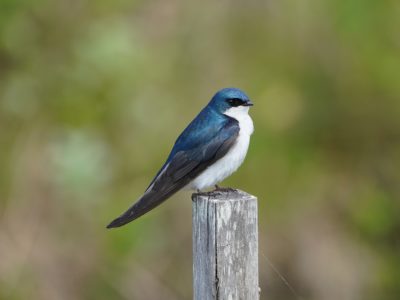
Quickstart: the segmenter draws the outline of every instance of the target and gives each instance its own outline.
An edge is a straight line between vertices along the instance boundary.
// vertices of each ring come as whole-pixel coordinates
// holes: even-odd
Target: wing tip
[[[108,229],[111,229],[120,227],[125,225],[133,221],[139,217],[141,215],[134,215],[131,209],[119,217],[115,219],[105,227]]]
[[[123,225],[123,224],[120,223],[120,218],[117,218],[115,219],[106,226],[107,229],[110,229],[119,227]]]

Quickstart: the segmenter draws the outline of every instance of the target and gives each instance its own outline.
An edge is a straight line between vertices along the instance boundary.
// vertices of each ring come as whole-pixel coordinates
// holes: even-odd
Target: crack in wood
[[[218,267],[218,230],[217,232],[218,224],[217,209],[217,205],[215,202],[214,206],[215,224],[214,228],[215,234],[215,246],[214,244],[215,250],[215,282],[216,296],[216,300],[219,300],[219,286]]]

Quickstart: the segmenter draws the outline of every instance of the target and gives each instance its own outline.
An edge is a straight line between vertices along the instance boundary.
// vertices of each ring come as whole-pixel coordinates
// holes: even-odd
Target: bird
[[[247,153],[251,136],[254,130],[253,122],[248,112],[253,103],[243,91],[237,88],[225,88],[218,91],[208,103],[178,137],[166,161],[149,185],[142,196],[125,212],[110,223],[106,228],[113,228],[122,226],[138,218],[156,207],[181,189],[187,189],[200,191],[214,186],[219,189],[218,183],[222,181],[236,171],[243,162]]]

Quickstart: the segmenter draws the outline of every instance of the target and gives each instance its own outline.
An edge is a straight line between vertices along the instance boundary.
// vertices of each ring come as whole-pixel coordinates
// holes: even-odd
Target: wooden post
[[[259,300],[258,263],[258,251],[257,198],[242,191],[227,189],[206,193],[192,194],[193,206],[193,258],[194,300]]]

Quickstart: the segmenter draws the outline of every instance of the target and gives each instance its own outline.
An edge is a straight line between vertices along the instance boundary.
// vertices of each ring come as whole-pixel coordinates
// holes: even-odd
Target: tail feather
[[[113,228],[120,227],[138,218],[151,210],[162,203],[164,201],[171,195],[161,195],[154,191],[148,191],[132,206],[124,213],[120,216],[112,221],[106,228]]]

